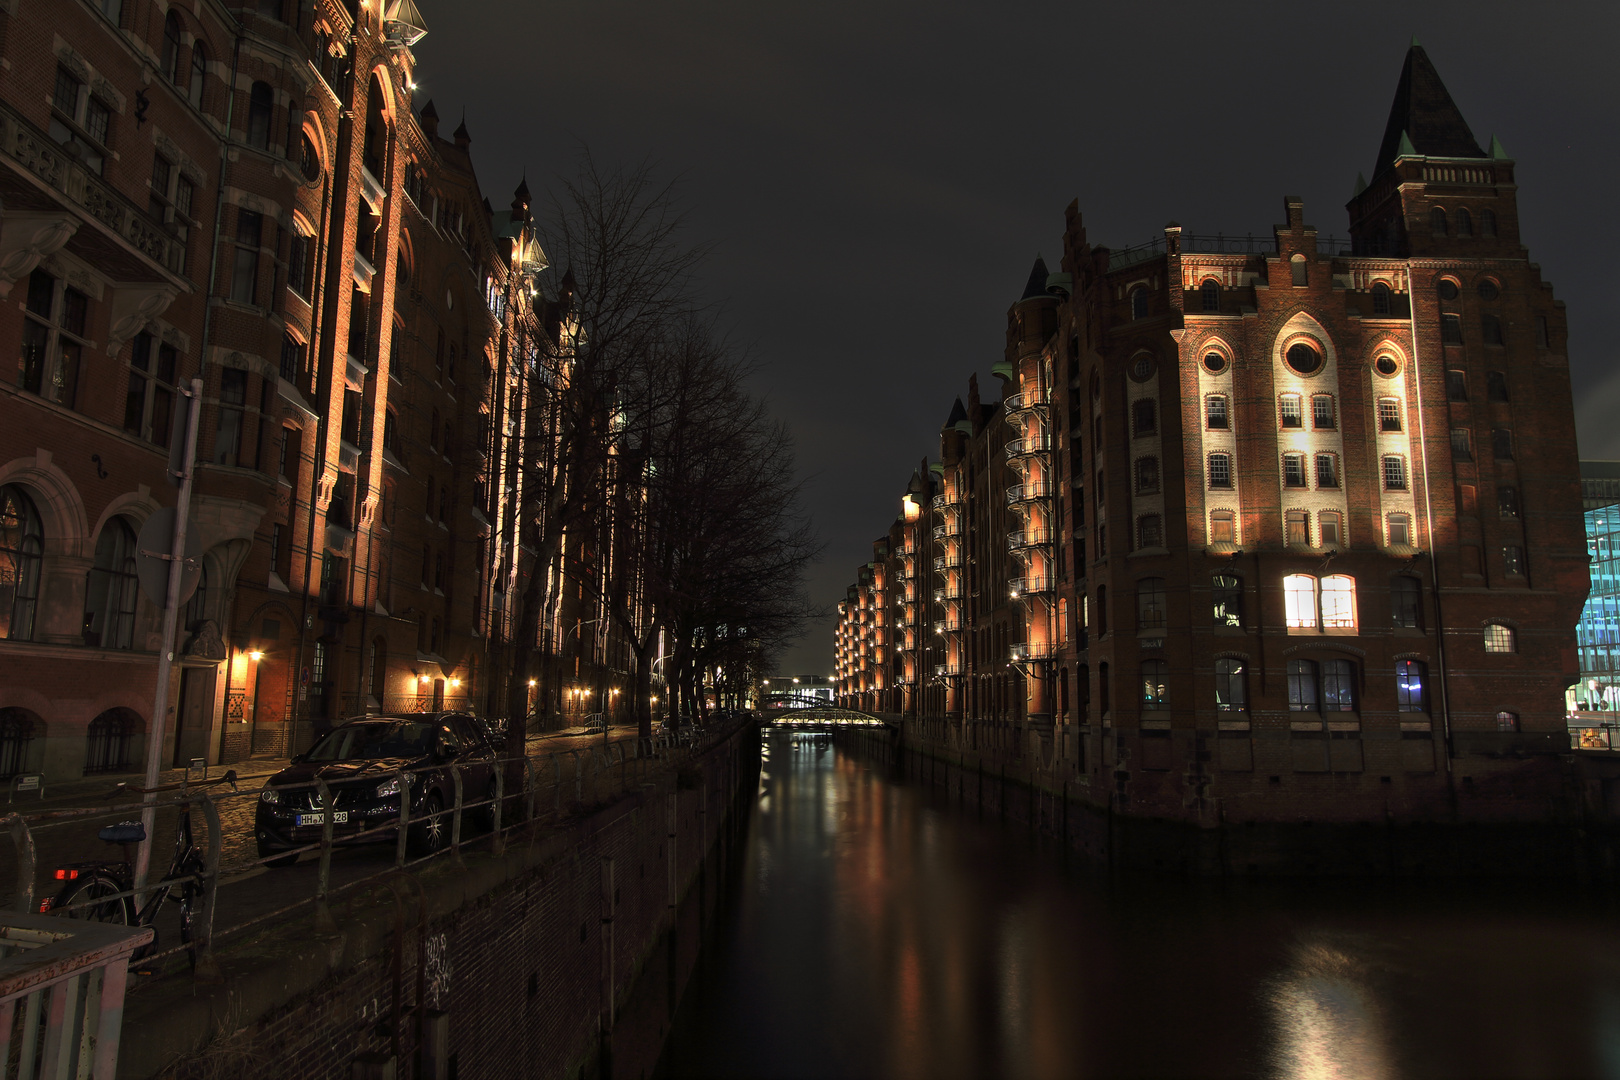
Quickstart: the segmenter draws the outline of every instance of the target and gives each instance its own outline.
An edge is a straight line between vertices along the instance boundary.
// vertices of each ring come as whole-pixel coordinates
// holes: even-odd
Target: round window
[[[1456,282],[1450,279],[1442,279],[1438,286],[1438,293],[1442,300],[1453,300],[1457,298],[1459,294],[1459,290]]]
[[[321,169],[320,159],[313,142],[307,132],[301,135],[299,164],[301,173],[306,181],[313,182],[319,178]]]
[[[1478,286],[1478,293],[1481,298],[1488,302],[1496,300],[1500,294],[1498,286],[1496,282],[1489,279],[1485,279],[1480,282]]]
[[[1399,366],[1394,357],[1386,354],[1378,357],[1374,364],[1375,370],[1384,377],[1391,377],[1398,373]]]
[[[1213,374],[1218,374],[1224,371],[1227,365],[1226,358],[1218,352],[1212,352],[1206,354],[1203,361],[1206,370]]]
[[[1132,361],[1130,372],[1132,379],[1138,382],[1142,382],[1152,377],[1156,369],[1155,359],[1149,354],[1141,354]]]
[[[1287,365],[1295,372],[1302,375],[1311,375],[1317,372],[1322,366],[1321,354],[1309,344],[1299,342],[1289,347],[1285,355]]]

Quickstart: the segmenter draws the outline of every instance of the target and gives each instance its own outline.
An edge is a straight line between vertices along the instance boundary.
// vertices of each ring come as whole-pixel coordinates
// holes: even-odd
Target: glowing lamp
[[[259,650],[253,650],[248,653],[249,658],[253,661],[257,662],[263,659],[264,655],[263,651]]]

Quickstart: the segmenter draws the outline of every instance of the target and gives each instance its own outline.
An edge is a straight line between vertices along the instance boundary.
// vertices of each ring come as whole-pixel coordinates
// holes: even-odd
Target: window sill
[[[1223,732],[1247,732],[1251,730],[1251,722],[1247,719],[1240,720],[1217,720],[1217,730]]]

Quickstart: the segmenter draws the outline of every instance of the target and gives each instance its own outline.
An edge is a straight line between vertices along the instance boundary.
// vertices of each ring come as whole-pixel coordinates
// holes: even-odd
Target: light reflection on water
[[[672,1032],[663,1067],[669,1075],[713,1077],[1175,1077],[1266,1077],[1272,1080],[1394,1080],[1411,1077],[1620,1077],[1620,927],[1612,902],[1566,886],[1343,882],[1193,882],[1167,877],[1108,877],[1087,862],[969,806],[959,807],[824,745],[772,735],[771,755],[733,891]]]

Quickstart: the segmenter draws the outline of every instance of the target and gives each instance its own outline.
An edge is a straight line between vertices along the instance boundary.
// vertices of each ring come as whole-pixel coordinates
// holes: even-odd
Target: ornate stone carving
[[[36,268],[42,258],[61,249],[77,231],[78,221],[70,216],[55,214],[19,213],[5,215],[0,228],[0,299],[7,298],[13,285]]]
[[[107,355],[116,355],[124,343],[130,340],[148,324],[162,315],[178,295],[178,290],[167,284],[148,286],[125,286],[116,288],[113,293]]]

